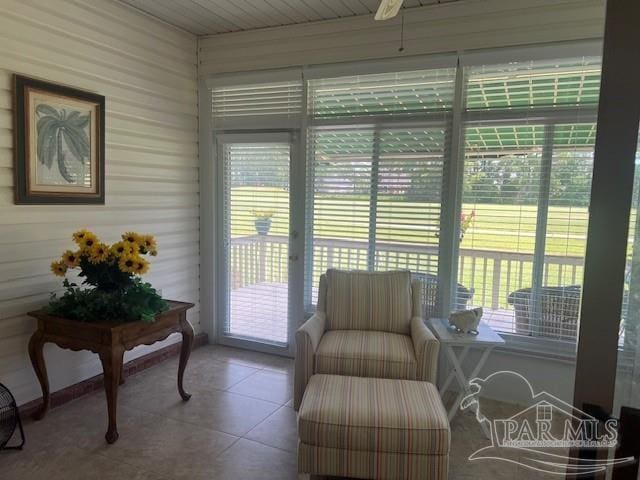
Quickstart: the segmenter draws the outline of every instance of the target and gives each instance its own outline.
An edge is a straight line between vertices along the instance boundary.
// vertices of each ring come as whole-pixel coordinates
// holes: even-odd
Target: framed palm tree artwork
[[[14,110],[15,204],[104,204],[104,172],[105,96],[18,75],[14,75]]]

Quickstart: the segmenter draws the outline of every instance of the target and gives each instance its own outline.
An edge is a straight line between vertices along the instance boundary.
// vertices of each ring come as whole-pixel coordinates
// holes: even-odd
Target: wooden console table
[[[183,377],[193,344],[194,332],[186,317],[186,311],[195,305],[189,303],[169,301],[169,310],[157,315],[154,323],[134,322],[92,323],[75,321],[49,315],[44,309],[28,313],[38,319],[37,329],[29,341],[29,352],[32,364],[41,386],[43,394],[43,405],[32,415],[35,420],[41,420],[48,410],[50,402],[49,385],[43,351],[43,345],[49,341],[65,349],[78,350],[89,350],[99,355],[103,367],[105,388],[108,410],[108,429],[105,436],[108,443],[114,443],[118,438],[116,417],[118,385],[122,383],[123,353],[140,345],[149,345],[166,338],[171,334],[178,332],[182,334],[182,343],[179,363],[177,384],[179,393],[185,402],[192,396],[183,389]]]

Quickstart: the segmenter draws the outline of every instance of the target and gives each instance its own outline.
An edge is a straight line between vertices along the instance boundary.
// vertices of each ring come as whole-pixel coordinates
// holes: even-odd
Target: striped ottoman
[[[449,423],[437,389],[430,383],[418,381],[356,377],[317,374],[312,376],[306,388],[298,416],[299,447],[298,452],[298,472],[303,473],[371,479],[411,479],[422,480],[447,478],[450,437]]]

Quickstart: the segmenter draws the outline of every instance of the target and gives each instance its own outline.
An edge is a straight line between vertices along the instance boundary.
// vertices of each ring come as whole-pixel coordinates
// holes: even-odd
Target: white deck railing
[[[458,282],[473,291],[473,303],[490,307],[495,310],[507,307],[507,295],[517,289],[531,287],[531,273],[533,266],[533,254],[466,248],[460,248]],[[230,251],[230,288],[235,289],[262,282],[283,283],[288,282],[288,240],[286,236],[256,234],[232,239]],[[328,268],[367,269],[368,247],[367,242],[317,237],[314,241],[313,268],[315,286],[320,274]],[[376,246],[375,269],[408,269],[413,271],[437,273],[438,246],[378,242]],[[582,283],[583,257],[549,255],[545,257],[544,285],[565,285]]]

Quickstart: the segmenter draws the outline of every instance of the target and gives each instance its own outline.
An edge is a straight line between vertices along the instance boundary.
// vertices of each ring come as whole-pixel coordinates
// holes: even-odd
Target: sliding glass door
[[[291,218],[290,177],[293,148],[290,133],[240,134],[218,136],[219,180],[220,199],[219,212],[219,304],[218,319],[219,338],[222,343],[262,345],[267,350],[287,350],[290,343],[291,322],[290,297],[291,272],[289,266],[298,259],[290,247]]]

